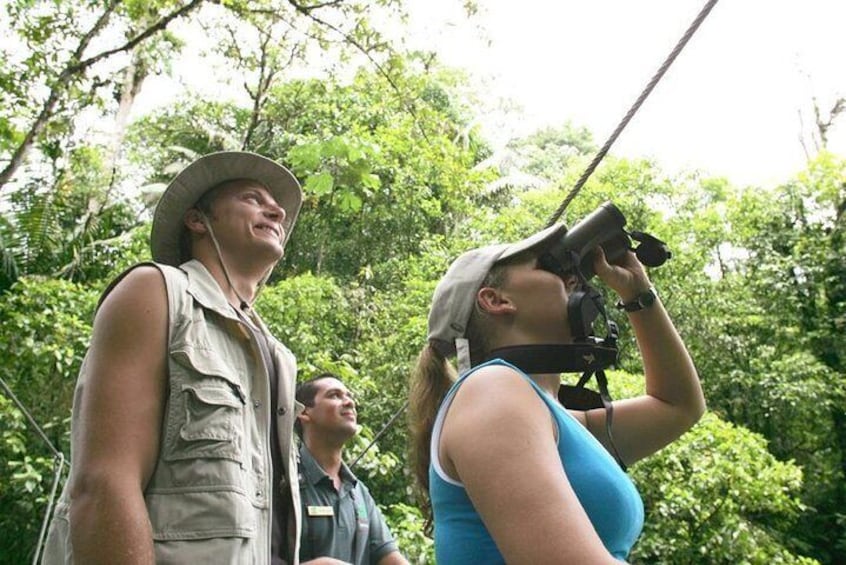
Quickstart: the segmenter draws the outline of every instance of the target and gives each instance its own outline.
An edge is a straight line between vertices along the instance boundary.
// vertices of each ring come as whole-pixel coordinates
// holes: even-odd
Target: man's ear
[[[208,231],[205,222],[205,214],[196,208],[191,208],[184,215],[183,220],[185,227],[191,232],[198,234],[204,234]]]
[[[511,300],[499,290],[489,287],[482,287],[477,294],[477,302],[484,312],[491,314],[510,314],[516,311],[515,306]]]
[[[310,416],[308,415],[308,411],[309,407],[307,406],[303,408],[303,410],[297,415],[297,419],[300,423],[300,425],[310,421]]]

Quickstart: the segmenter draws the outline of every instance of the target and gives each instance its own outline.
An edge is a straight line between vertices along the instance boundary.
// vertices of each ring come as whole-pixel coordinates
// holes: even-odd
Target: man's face
[[[301,421],[308,434],[316,435],[321,434],[345,441],[355,435],[358,431],[356,405],[353,395],[342,382],[334,378],[323,378],[314,383],[317,389],[313,406],[306,407],[301,417]]]
[[[275,261],[279,259],[283,254],[286,235],[282,224],[286,214],[267,189],[255,181],[242,180],[233,182],[221,188],[212,201],[210,208],[209,220],[220,245],[225,252],[242,256],[267,256]]]

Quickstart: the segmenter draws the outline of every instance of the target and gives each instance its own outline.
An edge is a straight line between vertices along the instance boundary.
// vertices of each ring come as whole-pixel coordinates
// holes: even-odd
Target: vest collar
[[[220,286],[202,262],[193,258],[178,267],[187,274],[188,280],[187,292],[205,308],[211,310],[224,317],[238,321],[238,316],[227,300]]]

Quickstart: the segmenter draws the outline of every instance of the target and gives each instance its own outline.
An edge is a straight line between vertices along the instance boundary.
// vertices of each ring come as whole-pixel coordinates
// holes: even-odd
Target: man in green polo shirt
[[[294,427],[302,440],[299,465],[303,526],[301,537],[300,560],[303,564],[322,565],[349,563],[357,565],[408,565],[406,559],[401,555],[382,515],[365,485],[358,480],[342,459],[344,444],[356,435],[358,429],[355,399],[345,385],[334,374],[324,373],[297,386],[296,399],[305,406]]]

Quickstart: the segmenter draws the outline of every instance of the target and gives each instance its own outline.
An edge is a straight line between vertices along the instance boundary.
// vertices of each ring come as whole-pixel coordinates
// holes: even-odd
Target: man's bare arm
[[[167,298],[163,277],[155,267],[139,267],[128,274],[112,291],[101,306],[95,319],[93,338],[87,361],[87,380],[81,400],[81,427],[75,433],[71,487],[70,525],[75,562],[89,564],[129,564],[154,562],[151,526],[144,501],[143,491],[154,469],[158,453],[166,390],[167,358]]]

